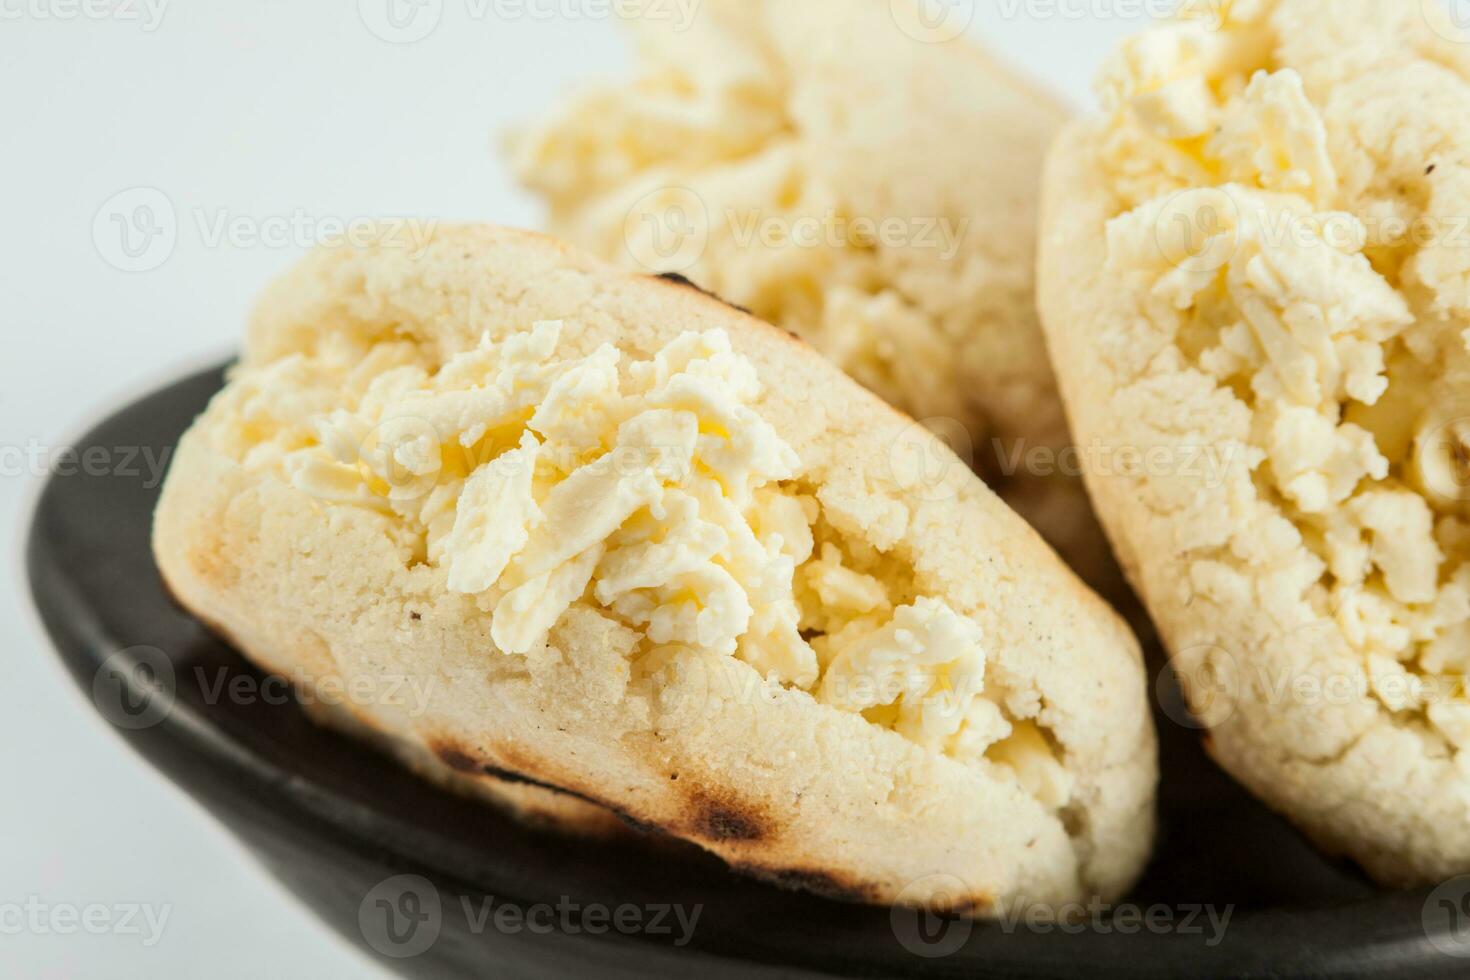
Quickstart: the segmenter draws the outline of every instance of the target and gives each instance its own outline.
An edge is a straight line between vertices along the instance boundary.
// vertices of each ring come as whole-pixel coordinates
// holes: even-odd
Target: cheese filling
[[[1051,807],[1067,802],[1069,778],[1044,738],[1025,736],[1001,757],[994,751],[1016,728],[1000,706],[1001,688],[987,689],[987,649],[980,627],[936,597],[911,594],[858,567],[822,517],[816,498],[800,491],[798,455],[752,407],[761,390],[754,367],[719,330],[683,334],[647,360],[630,360],[609,344],[579,359],[556,356],[565,325],[545,321],[500,343],[484,342],[433,370],[418,362],[409,345],[381,345],[338,386],[349,403],[292,405],[283,389],[310,390],[332,354],[291,358],[240,377],[233,386],[242,452],[254,466],[275,466],[295,487],[331,506],[359,506],[377,511],[412,544],[415,560],[443,570],[447,591],[470,597],[490,618],[490,637],[502,654],[525,655],[544,647],[553,628],[574,607],[590,607],[643,637],[638,657],[662,664],[683,655],[735,657],[751,665],[766,682],[796,690],[963,761],[1008,772]]]

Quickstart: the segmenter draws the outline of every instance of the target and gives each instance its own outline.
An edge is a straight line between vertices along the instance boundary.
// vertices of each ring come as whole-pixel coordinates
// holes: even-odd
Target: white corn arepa
[[[703,0],[684,22],[664,3],[627,19],[639,51],[633,79],[590,87],[510,138],[510,158],[520,180],[546,200],[550,232],[630,270],[679,273],[759,317],[795,333],[885,400],[934,428],[1097,589],[1116,603],[1128,593],[1085,496],[1035,308],[1035,259],[1041,171],[1046,150],[1067,117],[1063,105],[906,0]]]
[[[1107,118],[1073,124],[1051,154],[1046,181],[1040,292],[1045,325],[1078,441],[1104,448],[1090,457],[1089,488],[1121,559],[1159,626],[1216,759],[1265,801],[1290,816],[1328,851],[1352,857],[1387,884],[1427,882],[1470,871],[1470,708],[1463,679],[1470,666],[1470,353],[1470,50],[1440,4],[1373,0],[1240,0],[1202,4],[1126,43],[1102,72]]]
[[[154,548],[175,596],[265,668],[352,694],[339,707],[421,765],[428,758],[525,811],[579,820],[578,806],[696,842],[740,869],[786,884],[870,902],[933,902],[981,915],[1007,900],[1045,905],[1123,892],[1150,850],[1157,761],[1139,652],[1127,626],[934,436],[869,393],[797,339],[676,280],[626,273],[543,236],[489,227],[440,227],[417,249],[395,241],[318,250],[265,294],[232,380],[182,441],[157,513]],[[657,428],[654,454],[625,452]]]

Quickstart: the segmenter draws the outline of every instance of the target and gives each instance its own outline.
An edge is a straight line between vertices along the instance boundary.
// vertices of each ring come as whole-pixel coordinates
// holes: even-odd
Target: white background
[[[257,289],[301,254],[299,245],[218,244],[208,234],[222,217],[260,227],[294,217],[346,220],[380,213],[535,225],[536,204],[516,188],[495,156],[496,134],[543,109],[568,85],[619,74],[629,58],[603,0],[422,0],[441,7],[438,28],[415,43],[388,43],[372,32],[388,0],[0,0],[0,464],[0,531],[7,560],[0,572],[0,706],[0,911],[33,898],[51,907],[145,903],[170,911],[161,940],[150,947],[135,935],[64,935],[0,930],[0,974],[24,977],[375,977],[377,968],[320,925],[184,794],[133,756],[71,688],[34,623],[18,556],[37,477],[16,471],[16,447],[52,449],[131,395],[230,351]],[[926,0],[973,18],[971,33],[1081,106],[1090,106],[1089,80],[1113,40],[1135,29],[1164,0]],[[112,267],[94,239],[94,221],[116,195],[140,186],[161,190],[178,214],[178,239],[166,262],[151,271],[127,273]]]

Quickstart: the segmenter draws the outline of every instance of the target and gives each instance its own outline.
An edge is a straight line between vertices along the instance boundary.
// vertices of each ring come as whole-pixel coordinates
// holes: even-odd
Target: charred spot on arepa
[[[880,892],[873,884],[828,870],[808,867],[773,867],[744,863],[732,866],[734,870],[787,890],[796,891],[807,891],[831,900],[861,904],[881,903]]]
[[[578,797],[595,804],[602,805],[599,801],[591,799],[566,788],[531,776],[468,750],[450,740],[438,739],[429,742],[429,749],[446,765],[455,771],[474,776],[485,776],[510,784],[532,786],[549,791]]]
[[[454,744],[440,741],[434,741],[429,744],[430,751],[442,762],[453,770],[463,773],[472,774],[480,774],[482,770],[480,761],[472,755]]]
[[[688,800],[686,821],[691,835],[712,842],[750,842],[767,840],[774,835],[771,821],[764,808],[726,795],[718,797],[704,791],[694,791]]]
[[[754,316],[751,310],[727,300],[715,293],[701,286],[680,273],[674,272],[658,273],[654,278],[670,283],[689,288],[720,303],[725,306],[747,315]]]
[[[643,820],[622,809],[604,804],[600,804],[608,810],[629,829],[642,835],[667,838],[671,840],[675,839],[666,829],[655,823]]]
[[[429,749],[446,765],[458,772],[481,778],[489,778],[503,783],[533,787],[557,794],[574,798],[607,811],[629,828],[642,834],[660,834],[666,832],[666,828],[642,819],[621,808],[583,792],[527,775],[518,769],[499,763],[490,761],[448,740],[440,739],[429,742]],[[532,767],[521,765],[522,769]]]

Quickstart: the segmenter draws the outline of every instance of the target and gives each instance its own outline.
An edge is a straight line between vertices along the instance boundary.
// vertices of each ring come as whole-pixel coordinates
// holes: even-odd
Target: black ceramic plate
[[[35,517],[28,557],[35,601],[58,649],[79,685],[139,752],[206,805],[331,926],[394,969],[411,976],[665,975],[719,977],[751,974],[1016,978],[1313,977],[1470,977],[1470,935],[1461,935],[1469,886],[1415,894],[1378,891],[1351,868],[1322,858],[1285,824],[1234,786],[1201,753],[1197,733],[1160,716],[1163,755],[1162,826],[1156,860],[1126,906],[1089,913],[1067,931],[1026,925],[935,920],[915,912],[856,907],[777,889],[735,876],[705,854],[671,843],[596,844],[527,829],[491,810],[420,782],[371,750],[310,723],[301,707],[168,599],[151,556],[148,536],[157,490],[141,465],[122,466],[127,453],[165,453],[222,383],[218,369],[185,379],[136,403],[98,426],[76,447],[82,463],[93,446],[116,466],[65,466],[46,486]]]

